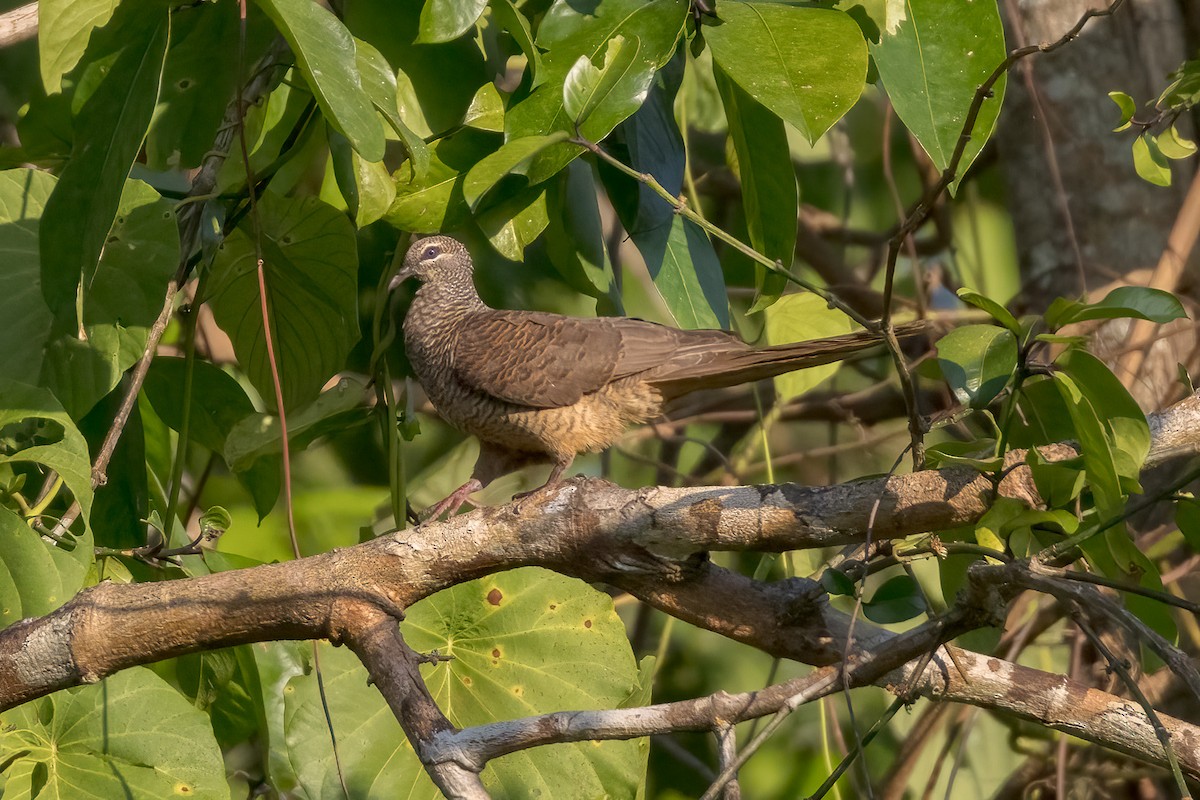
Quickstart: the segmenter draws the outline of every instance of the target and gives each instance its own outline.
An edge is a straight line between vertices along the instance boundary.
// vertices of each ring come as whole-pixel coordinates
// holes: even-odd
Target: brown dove
[[[403,324],[406,351],[419,380],[436,409],[450,423],[480,439],[480,452],[470,480],[432,507],[426,518],[453,513],[473,494],[498,477],[528,464],[549,463],[553,467],[547,482],[524,497],[554,486],[578,453],[603,450],[615,442],[629,426],[657,418],[668,401],[694,390],[732,386],[838,360],[853,352],[880,344],[880,337],[864,332],[769,347],[753,347],[731,333],[718,330],[681,330],[641,320],[620,317],[576,318],[551,313],[492,309],[481,300],[474,285],[472,258],[463,244],[447,236],[432,236],[413,242],[390,289],[415,276],[421,283]],[[901,335],[914,333],[921,327],[918,323],[898,330]]]

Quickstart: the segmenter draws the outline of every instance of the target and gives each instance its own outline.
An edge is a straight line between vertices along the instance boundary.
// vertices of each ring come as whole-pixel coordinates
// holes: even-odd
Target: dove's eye
[[[435,246],[426,247],[422,256],[422,260],[431,260],[440,254],[439,248]]]

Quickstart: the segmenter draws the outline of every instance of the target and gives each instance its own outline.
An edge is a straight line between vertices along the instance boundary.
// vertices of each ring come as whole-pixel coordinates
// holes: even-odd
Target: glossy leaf
[[[407,151],[416,175],[421,176],[428,167],[430,155],[429,149],[424,140],[408,127],[401,118],[398,111],[396,74],[384,57],[373,45],[359,39],[355,39],[356,60],[363,89],[370,98],[375,110],[382,115]]]
[[[42,170],[16,169],[0,172],[0,261],[4,266],[0,271],[0,318],[5,322],[0,328],[0,348],[5,354],[0,360],[0,379],[28,380],[39,372],[43,357],[43,348],[50,335],[53,317],[42,296],[38,230],[43,210],[56,182],[54,177]]]
[[[668,228],[647,232],[636,237],[639,248],[646,255],[651,277],[679,326],[692,329],[727,328],[729,324],[728,300],[725,295],[721,265],[706,234],[694,223],[680,216],[674,216]],[[658,268],[649,267],[653,262]]]
[[[494,84],[489,82],[480,87],[468,108],[462,123],[464,127],[468,127],[480,130],[502,133],[504,128],[504,102]]]
[[[538,27],[537,45],[547,50],[543,62],[541,83],[531,94],[510,109],[506,119],[506,136],[510,140],[562,130],[574,132],[571,116],[564,108],[563,87],[568,73],[582,56],[596,63],[615,37],[636,38],[640,43],[633,72],[640,75],[659,68],[670,59],[683,28],[688,6],[678,0],[604,0],[584,8],[572,0],[555,0]],[[540,154],[526,171],[531,183],[538,183],[556,173],[580,153],[580,149],[563,144]],[[581,127],[581,134],[593,141],[598,141],[608,135],[618,120],[616,114],[596,116]]]
[[[1144,413],[1123,384],[1104,363],[1088,352],[1075,349],[1066,352],[1056,360],[1061,368],[1072,377],[1081,392],[1088,398],[1108,432],[1118,475],[1131,480],[1137,480],[1151,445],[1150,431]]]
[[[1160,150],[1157,142],[1147,133],[1133,140],[1132,153],[1134,167],[1138,175],[1149,183],[1159,186],[1171,186],[1172,179],[1169,162]]]
[[[541,52],[535,43],[528,20],[516,7],[513,0],[490,0],[492,19],[515,40],[527,59],[532,76],[532,87],[536,88],[543,80],[541,64],[542,59]]]
[[[947,381],[959,401],[973,408],[985,408],[1007,385],[1017,367],[1017,341],[1010,330],[989,325],[970,325],[955,329],[937,342],[938,362]]]
[[[608,131],[639,108],[645,100],[656,65],[639,59],[640,41],[636,36],[617,36],[609,42],[601,65],[597,67],[587,55],[581,55],[566,76],[563,87],[565,112],[575,127]]]
[[[430,233],[454,227],[469,211],[462,198],[461,185],[463,176],[457,169],[441,161],[434,149],[427,170],[421,175],[415,174],[411,162],[405,164],[393,175],[396,185],[396,199],[383,217],[388,223],[400,229],[420,233]]]
[[[482,159],[466,174],[463,184],[463,197],[472,210],[476,209],[484,194],[506,176],[512,173],[524,171],[537,155],[568,138],[566,131],[557,131],[549,135],[528,137],[509,141],[494,153]]]
[[[867,67],[867,49],[858,25],[842,11],[768,3],[728,2],[720,4],[717,21],[705,17],[703,34],[718,66],[753,98],[799,130],[809,142],[814,142],[854,105],[863,90]]]
[[[229,794],[221,752],[215,741],[209,717],[147,668],[133,667],[118,673],[97,684],[67,689],[0,714],[6,735],[0,738],[0,763],[6,764],[5,783],[6,796],[73,798],[77,800],[104,800],[115,797],[186,797],[198,800],[227,800]]]
[[[904,18],[895,27],[882,31],[879,43],[871,46],[871,53],[896,113],[921,144],[939,170],[948,168],[978,88],[1006,57],[1003,29],[996,2],[943,2],[939,0],[906,0]],[[983,101],[953,183],[952,191],[991,136],[1002,104],[1006,83],[1003,77],[993,86],[991,95]]]
[[[336,386],[322,393],[310,403],[290,414],[288,420],[289,441],[293,454],[318,437],[365,420],[363,402],[365,387],[358,381],[344,377]],[[278,417],[270,414],[251,414],[233,424],[225,440],[223,454],[228,465],[236,471],[244,471],[250,468],[256,460],[266,456],[282,454],[282,440]]]
[[[316,397],[323,384],[344,365],[346,356],[359,337],[357,310],[357,250],[353,228],[345,216],[315,198],[285,198],[267,192],[258,202],[269,309],[285,407],[293,409]],[[275,405],[274,389],[264,340],[255,247],[249,235],[239,229],[227,238],[214,262],[210,300],[216,322],[232,339],[238,359],[269,408]]]
[[[839,335],[851,332],[854,326],[849,317],[837,309],[831,309],[823,299],[813,293],[803,292],[783,296],[765,311],[766,319],[765,332],[768,344],[775,345]],[[818,386],[837,372],[841,364],[833,363],[784,374],[774,378],[779,403],[784,403]]]
[[[1155,288],[1135,286],[1126,286],[1114,289],[1100,301],[1093,303],[1086,303],[1059,298],[1053,301],[1046,313],[1047,324],[1055,330],[1070,324],[1092,320],[1122,318],[1142,319],[1162,324],[1187,316],[1180,301],[1171,293]]]
[[[545,188],[532,187],[510,197],[479,215],[477,223],[495,249],[506,258],[513,261],[523,261],[526,247],[533,243],[549,223]]]
[[[1155,138],[1160,152],[1169,159],[1175,160],[1189,158],[1197,152],[1197,146],[1194,142],[1180,135],[1175,125],[1173,124]]]
[[[562,277],[576,290],[597,297],[608,297],[619,312],[621,304],[614,273],[604,240],[604,229],[591,167],[582,161],[573,161],[557,178],[548,184],[547,199],[548,223],[544,240],[547,255]]]
[[[449,589],[413,606],[401,627],[406,641],[421,652],[435,650],[454,659],[421,668],[433,698],[456,725],[464,727],[556,710],[619,707],[645,693],[623,626],[607,597],[578,581],[533,568],[505,572]],[[352,796],[367,796],[371,786],[388,786],[388,792],[410,798],[440,797],[378,692],[368,685],[364,669],[351,653],[322,646],[321,659],[333,718],[340,721],[338,731],[344,774]],[[645,770],[646,742],[628,741],[574,744],[527,750],[491,762],[481,775],[486,788],[496,796],[573,798],[634,797]],[[310,675],[291,677],[283,694],[286,746],[301,786],[313,797],[339,793],[338,778],[320,733],[325,730],[314,678]]]
[[[458,38],[474,27],[476,22],[487,6],[487,0],[426,0],[421,12],[418,43],[440,43]]]
[[[1005,307],[993,300],[979,293],[964,287],[957,290],[957,295],[961,300],[986,312],[994,319],[1018,337],[1022,335],[1022,329],[1020,324],[1013,314]]]
[[[737,172],[741,182],[744,213],[752,246],[769,257],[779,261],[786,267],[792,264],[796,245],[799,193],[784,124],[781,119],[754,99],[716,67],[715,78],[727,118],[737,161]],[[756,264],[756,282],[760,293],[752,310],[764,308],[777,300],[787,285],[787,279]]]
[[[1108,516],[1120,512],[1122,499],[1117,467],[1104,427],[1094,407],[1081,390],[1075,380],[1063,373],[1056,373],[1053,377],[1053,382],[1065,402],[1073,424],[1097,507],[1102,515]]]
[[[328,121],[351,141],[356,151],[368,161],[380,161],[384,154],[384,136],[370,97],[364,89],[360,77],[354,39],[343,23],[326,7],[308,0],[257,0],[258,4],[276,25],[296,56],[298,66]]]
[[[926,609],[926,604],[919,586],[909,575],[899,575],[888,580],[874,592],[870,600],[863,604],[863,613],[867,619],[879,624],[887,624],[906,621],[923,613]]]
[[[1121,113],[1121,117],[1117,127],[1113,128],[1113,132],[1119,132],[1128,128],[1137,110],[1137,106],[1132,97],[1123,92],[1117,91],[1108,92],[1108,95],[1118,107]]]
[[[161,9],[149,18],[155,22],[149,28],[134,26],[128,42],[77,115],[72,155],[44,209],[40,231],[42,290],[46,303],[60,321],[62,330],[76,329],[74,305],[80,280],[90,284],[121,199],[123,187],[145,136],[155,105],[168,41],[169,23],[166,9]]]
[[[729,313],[721,266],[709,238],[696,224],[675,213],[670,205],[647,187],[633,183],[627,176],[602,169],[601,173],[622,223],[641,253],[652,279],[677,323],[682,327],[697,328],[728,327]],[[683,60],[678,57],[656,75],[646,103],[621,126],[622,137],[628,149],[627,162],[640,172],[651,173],[673,196],[681,192],[685,159],[682,138],[674,118],[673,105],[682,78]]]

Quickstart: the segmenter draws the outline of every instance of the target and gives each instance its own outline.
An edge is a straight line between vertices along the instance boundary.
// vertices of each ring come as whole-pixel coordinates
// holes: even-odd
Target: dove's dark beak
[[[389,283],[388,289],[389,293],[393,292],[406,280],[416,275],[415,269],[406,265],[399,270]]]

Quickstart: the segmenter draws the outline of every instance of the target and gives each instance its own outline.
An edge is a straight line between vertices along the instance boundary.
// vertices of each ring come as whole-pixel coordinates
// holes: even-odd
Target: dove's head
[[[469,286],[472,267],[471,256],[463,244],[451,237],[438,235],[419,239],[412,243],[405,257],[402,267],[391,281],[389,288],[393,290],[410,277],[415,277],[424,283],[451,281],[461,281],[464,275]]]

